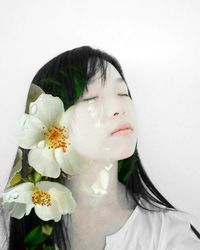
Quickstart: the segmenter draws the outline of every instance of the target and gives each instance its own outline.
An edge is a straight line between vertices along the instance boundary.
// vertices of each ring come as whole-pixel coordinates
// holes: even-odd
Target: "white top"
[[[200,250],[200,241],[193,232],[190,228],[190,222],[188,218],[182,212],[168,211],[156,208],[148,203],[142,199],[142,204],[146,207],[158,211],[154,212],[145,210],[137,206],[124,225],[119,231],[113,234],[106,237],[106,245],[104,250]],[[0,250],[7,250],[8,236],[5,232],[8,232],[8,220],[4,221],[2,215],[2,207],[0,205]]]
[[[145,206],[153,210],[158,210],[155,212],[147,211],[137,206],[124,225],[118,232],[113,234],[106,237],[106,245],[104,250],[159,250],[200,250],[200,241],[190,228],[190,224],[189,220],[185,217],[183,212],[170,210],[165,210],[156,208],[150,204],[144,201]]]

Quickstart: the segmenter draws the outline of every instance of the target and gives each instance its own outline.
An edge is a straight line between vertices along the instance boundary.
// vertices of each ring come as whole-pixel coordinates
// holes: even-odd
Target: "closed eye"
[[[94,96],[94,97],[83,99],[81,100],[83,101],[87,101],[97,98],[99,96]],[[117,94],[120,96],[125,96],[129,97],[129,95],[127,94]]]
[[[130,96],[127,94],[118,94],[121,96]]]
[[[82,99],[82,101],[87,101],[97,98],[97,96],[89,98],[85,99]]]

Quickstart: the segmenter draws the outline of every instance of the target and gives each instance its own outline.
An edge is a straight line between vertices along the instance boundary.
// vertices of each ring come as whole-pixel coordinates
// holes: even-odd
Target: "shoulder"
[[[200,241],[191,229],[190,226],[190,220],[186,217],[185,213],[180,211],[176,211],[172,209],[166,209],[158,208],[144,201],[143,205],[147,208],[156,211],[150,211],[142,209],[138,205],[138,224],[140,220],[141,230],[144,230],[146,234],[150,236],[153,241],[157,246],[157,249],[170,250],[184,250],[188,249],[195,250],[200,249]]]

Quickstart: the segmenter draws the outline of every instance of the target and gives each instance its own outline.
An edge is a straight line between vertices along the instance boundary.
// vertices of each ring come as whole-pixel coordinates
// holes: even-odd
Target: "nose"
[[[111,101],[109,106],[107,106],[107,113],[108,117],[112,119],[113,118],[114,118],[125,115],[126,113],[126,108],[122,103],[117,101],[113,101],[112,103]]]
[[[120,115],[120,113],[119,112],[115,112],[114,115],[115,116]],[[125,111],[122,111],[122,114],[125,114]]]
[[[102,106],[102,110],[101,114],[107,119],[115,119],[119,117],[120,119],[120,117],[128,114],[128,109],[127,102],[121,97],[115,95],[117,94],[115,94],[112,96],[109,94],[107,98],[104,99],[104,102]]]

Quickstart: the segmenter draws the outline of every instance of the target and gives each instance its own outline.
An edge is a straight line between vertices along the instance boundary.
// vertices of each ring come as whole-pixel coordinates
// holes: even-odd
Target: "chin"
[[[119,152],[118,156],[118,160],[120,160],[125,159],[130,157],[134,154],[136,146],[137,145],[131,145],[131,148],[130,146],[125,148]]]
[[[125,154],[119,157],[118,156],[118,160],[121,160],[126,159],[130,157],[134,154],[134,151],[129,154],[126,154],[125,156]]]
[[[130,157],[134,154],[135,150],[135,147],[131,148],[133,149],[126,150],[119,152],[119,151],[115,153],[115,156],[114,154],[112,158],[110,154],[110,160],[112,161],[116,161],[125,159]]]

